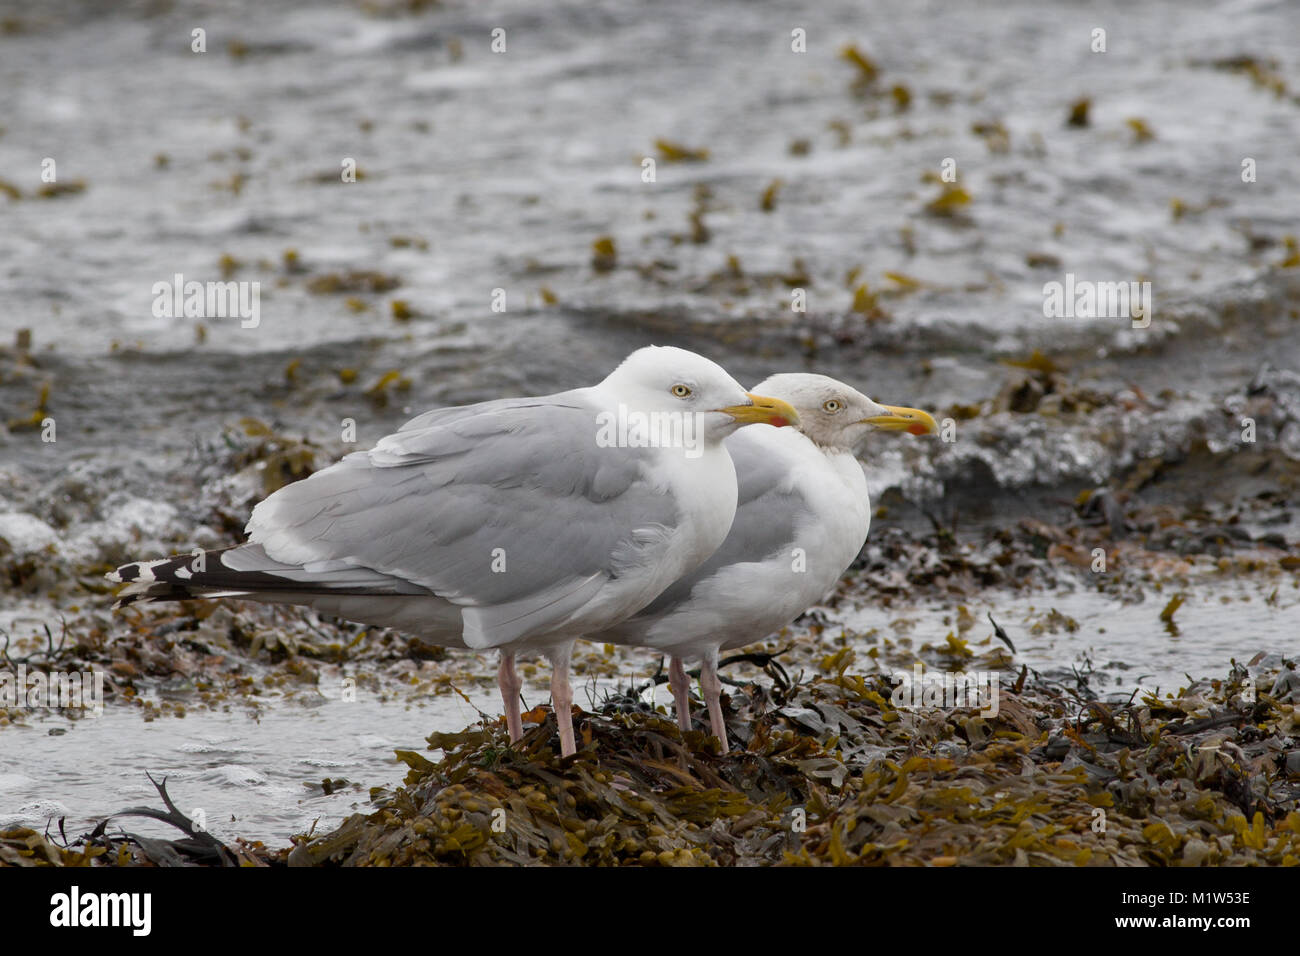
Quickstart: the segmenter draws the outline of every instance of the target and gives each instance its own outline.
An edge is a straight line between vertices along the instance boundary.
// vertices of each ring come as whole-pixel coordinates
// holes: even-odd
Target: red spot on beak
[[[914,435],[923,435],[928,434],[929,430],[926,426],[920,423],[909,425],[907,431]]]
[[[779,416],[774,416],[769,419],[769,423],[775,427],[784,427],[790,425],[789,421],[783,417]]]

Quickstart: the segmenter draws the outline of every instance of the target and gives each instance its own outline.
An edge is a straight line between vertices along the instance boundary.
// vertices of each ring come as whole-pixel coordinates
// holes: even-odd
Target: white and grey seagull
[[[789,402],[799,415],[796,429],[755,428],[736,433],[725,441],[739,477],[738,507],[726,541],[707,561],[669,587],[644,609],[605,632],[588,634],[589,640],[648,647],[671,655],[670,678],[680,728],[690,730],[689,684],[684,661],[702,660],[700,683],[713,734],[728,748],[717,669],[720,651],[753,643],[787,624],[824,597],[860,552],[868,534],[871,512],[866,476],[854,453],[872,429],[927,434],[937,429],[930,414],[914,408],[880,405],[846,384],[822,375],[789,373],[768,377],[755,390]]]
[[[786,402],[748,393],[716,363],[683,349],[649,347],[637,350],[599,384],[543,397],[506,399],[427,412],[365,450],[279,490],[257,505],[247,526],[249,542],[239,547],[124,565],[108,577],[127,584],[117,603],[224,597],[305,606],[352,621],[395,628],[444,646],[500,650],[499,681],[512,742],[522,734],[515,656],[520,651],[542,651],[553,664],[552,701],[565,757],[576,751],[568,674],[572,646],[579,637],[615,626],[707,559],[726,537],[736,508],[738,480],[723,441],[744,424],[795,424],[798,416]]]

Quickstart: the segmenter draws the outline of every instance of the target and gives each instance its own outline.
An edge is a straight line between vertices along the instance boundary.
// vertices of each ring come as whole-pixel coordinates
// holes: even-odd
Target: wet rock
[[[0,556],[24,557],[57,548],[60,542],[59,534],[53,528],[33,515],[20,512],[0,512]]]

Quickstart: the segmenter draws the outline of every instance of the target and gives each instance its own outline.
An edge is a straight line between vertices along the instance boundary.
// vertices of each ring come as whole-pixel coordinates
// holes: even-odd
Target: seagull
[[[880,405],[844,383],[822,375],[789,373],[770,376],[755,391],[785,399],[800,416],[796,429],[751,428],[733,435],[724,442],[739,475],[738,505],[728,537],[706,562],[674,583],[644,609],[605,632],[589,635],[589,640],[648,647],[671,655],[670,680],[680,729],[690,730],[689,683],[684,661],[702,660],[700,681],[713,733],[728,750],[717,669],[720,650],[744,646],[790,623],[807,608],[823,599],[861,550],[867,536],[871,514],[866,476],[854,453],[871,430],[904,431],[921,436],[938,430],[932,415],[918,409]]]
[[[651,602],[660,592],[708,558],[727,536],[738,498],[736,473],[723,441],[743,425],[795,425],[799,417],[787,402],[748,393],[716,363],[685,349],[649,346],[635,351],[599,384],[543,397],[505,399],[426,412],[375,444],[276,492],[254,507],[243,546],[123,565],[107,577],[126,584],[116,605],[193,598],[229,598],[309,606],[320,612],[369,625],[392,627],[444,646],[500,651],[499,681],[512,743],[522,735],[516,653],[542,652],[553,665],[551,689],[563,757],[576,753],[568,675],[573,644],[582,635],[611,627]]]

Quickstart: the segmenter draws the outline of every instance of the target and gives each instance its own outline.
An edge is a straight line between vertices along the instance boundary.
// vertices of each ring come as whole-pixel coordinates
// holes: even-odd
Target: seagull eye
[[[672,394],[679,398],[685,398],[691,395],[692,391],[690,387],[684,384],[677,384],[671,387]]]
[[[843,407],[842,403],[838,400],[834,399],[829,399],[824,403],[823,407],[826,412],[834,414],[839,412]]]

